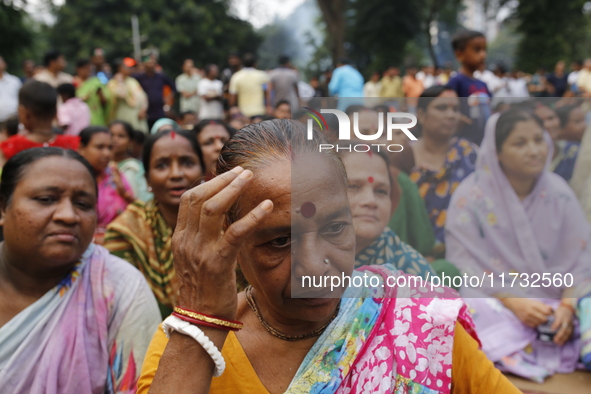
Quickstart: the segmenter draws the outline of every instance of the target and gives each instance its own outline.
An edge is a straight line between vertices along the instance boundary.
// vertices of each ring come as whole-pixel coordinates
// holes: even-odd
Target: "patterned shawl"
[[[420,253],[407,244],[401,241],[397,235],[390,229],[386,228],[374,242],[356,255],[356,268],[366,265],[378,265],[389,264],[399,270],[411,275],[427,278],[429,272],[431,277],[436,275],[430,265]]]
[[[143,273],[159,304],[163,317],[169,315],[172,311],[172,307],[177,304],[178,289],[173,262],[173,258],[171,245],[173,230],[164,219],[155,200],[146,202],[136,201],[128,206],[126,210],[107,227],[104,246],[113,254],[129,262],[135,266]]]

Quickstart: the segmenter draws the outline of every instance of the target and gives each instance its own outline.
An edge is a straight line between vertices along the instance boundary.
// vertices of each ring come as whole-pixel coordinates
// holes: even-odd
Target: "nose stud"
[[[324,263],[328,265],[329,263],[330,265],[330,263],[329,259],[324,259]]]

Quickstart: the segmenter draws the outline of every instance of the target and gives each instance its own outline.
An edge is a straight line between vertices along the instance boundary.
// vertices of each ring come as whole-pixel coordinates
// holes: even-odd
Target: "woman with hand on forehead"
[[[362,297],[349,297],[356,289],[346,288],[345,298],[330,298],[330,289],[301,286],[304,276],[349,275],[373,278],[382,283],[390,276],[404,275],[381,266],[363,267],[355,272],[355,234],[347,193],[348,184],[344,167],[335,153],[318,154],[319,144],[328,142],[317,132],[311,141],[306,140],[306,126],[293,120],[273,120],[247,126],[225,144],[217,168],[218,176],[183,195],[173,242],[177,275],[180,282],[180,299],[173,315],[167,318],[154,337],[144,363],[138,393],[327,393],[400,392],[429,393],[518,392],[485,357],[473,335],[471,320],[461,299],[447,293],[444,299],[410,298],[406,289],[385,288],[388,297],[378,298],[373,290]],[[251,287],[236,296],[236,263],[240,266]],[[332,297],[343,294],[341,288]]]

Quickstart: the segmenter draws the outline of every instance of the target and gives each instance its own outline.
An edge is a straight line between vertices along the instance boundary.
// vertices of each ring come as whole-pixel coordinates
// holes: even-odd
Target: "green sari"
[[[450,262],[442,258],[438,258],[440,253],[434,250],[435,241],[435,237],[427,211],[423,200],[420,195],[417,187],[404,172],[400,172],[396,180],[401,190],[399,202],[397,207],[389,222],[388,226],[399,238],[404,243],[409,245],[422,255],[427,256],[432,256],[436,258],[430,265],[441,279],[445,275],[452,277],[460,276],[460,271]]]
[[[396,180],[401,189],[400,198],[397,208],[392,216],[388,226],[401,240],[411,246],[423,255],[428,255],[433,249],[435,242],[435,237],[425,205],[420,195],[416,186],[405,173],[400,172]]]
[[[79,86],[76,92],[77,96],[89,106],[91,113],[91,125],[100,126],[105,126],[108,122],[108,115],[110,112],[110,93],[106,86],[102,84],[98,77],[90,77]],[[106,102],[104,106],[102,105],[99,94],[96,92],[101,89]]]
[[[125,211],[109,224],[105,236],[104,247],[114,255],[128,261],[142,272],[157,300],[162,316],[165,317],[172,313],[173,306],[178,304],[178,294],[179,290],[174,268],[172,249],[171,245],[173,230],[164,219],[155,200],[144,202],[137,200],[133,203],[128,205]]]

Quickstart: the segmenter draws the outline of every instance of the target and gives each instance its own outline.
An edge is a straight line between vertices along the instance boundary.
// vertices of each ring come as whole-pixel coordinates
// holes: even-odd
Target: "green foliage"
[[[34,32],[30,25],[27,14],[22,10],[17,8],[10,2],[0,0],[0,54],[6,61],[13,70],[19,59],[28,48],[33,44]]]
[[[589,17],[583,14],[583,6],[587,0],[530,0],[520,1],[514,14],[518,21],[517,31],[524,35],[517,49],[517,68],[530,72],[541,66],[551,70],[555,63],[560,60],[570,61],[578,60],[588,54],[585,50],[589,40]]]
[[[366,70],[370,73],[374,70],[382,70],[393,64],[400,64],[404,57],[404,50],[407,43],[421,33],[421,1],[393,0],[370,0],[356,1],[350,0],[350,7],[346,40],[350,46],[347,50],[349,55],[360,68]]]
[[[318,77],[326,70],[330,67],[332,63],[330,47],[325,29],[323,32],[324,40],[320,43],[309,34],[306,35],[306,43],[314,48],[312,57],[308,64],[303,71],[304,76],[308,80],[315,76]]]
[[[225,64],[229,52],[255,52],[260,40],[249,23],[229,15],[227,2],[218,0],[67,0],[65,4],[56,11],[57,21],[50,32],[50,41],[53,46],[63,51],[67,58],[72,60],[82,57],[89,57],[92,49],[96,47],[103,47],[109,60],[133,55],[131,24],[131,16],[135,14],[138,18],[142,39],[142,48],[156,48],[160,54],[160,62],[167,71],[173,74],[180,72],[180,67],[184,58],[192,58],[201,66],[210,63]]]
[[[425,59],[424,54],[429,53],[434,63],[435,53],[429,44],[431,40],[430,29],[431,23],[437,23],[441,22],[449,29],[455,29],[458,25],[457,18],[463,7],[462,0],[450,0],[446,1],[436,0],[347,0],[346,6],[342,11],[346,14],[345,33],[345,46],[347,54],[355,64],[369,76],[374,71],[384,70],[391,65],[400,65],[406,62],[420,63]]]

